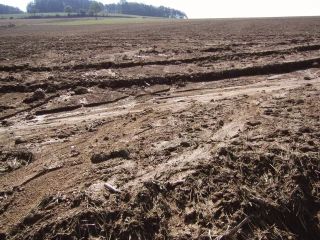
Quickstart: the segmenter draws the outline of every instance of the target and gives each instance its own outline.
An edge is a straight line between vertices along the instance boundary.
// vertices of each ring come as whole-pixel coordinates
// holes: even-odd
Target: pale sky
[[[128,2],[137,2],[157,6],[164,5],[162,6],[173,8],[185,12],[189,18],[223,18],[246,17],[268,17],[291,16],[320,16],[320,0],[267,0],[263,1],[255,0],[197,0],[190,1],[182,0],[140,0],[132,1],[128,0]],[[19,7],[21,10],[26,11],[26,5],[31,0],[0,0],[0,3],[12,6]],[[99,1],[105,4],[110,3],[116,3],[120,1],[116,0],[101,0]]]

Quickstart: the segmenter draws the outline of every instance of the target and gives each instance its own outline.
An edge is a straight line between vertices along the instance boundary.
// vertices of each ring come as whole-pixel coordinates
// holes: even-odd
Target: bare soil
[[[8,28],[0,28],[0,118],[2,122],[0,130],[0,239],[288,239],[320,239],[320,181],[319,157],[320,137],[320,18],[310,18],[190,20],[131,24],[77,26],[46,26],[29,23]]]

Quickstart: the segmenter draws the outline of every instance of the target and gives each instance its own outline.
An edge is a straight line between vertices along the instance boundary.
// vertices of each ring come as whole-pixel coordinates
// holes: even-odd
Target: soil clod
[[[129,151],[122,149],[120,150],[114,150],[106,153],[102,152],[97,154],[93,154],[91,158],[91,162],[94,163],[98,163],[106,161],[110,159],[117,158],[121,158],[128,159],[130,158],[130,154]]]

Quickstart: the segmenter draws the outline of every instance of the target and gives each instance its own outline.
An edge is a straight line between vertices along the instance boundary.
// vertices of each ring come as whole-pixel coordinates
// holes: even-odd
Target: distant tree
[[[66,5],[64,8],[64,12],[67,12],[68,14],[72,13],[72,9],[73,10],[71,6],[70,5]]]
[[[80,15],[81,16],[85,16],[86,12],[86,10],[82,8],[81,7],[78,11],[78,12]]]
[[[178,10],[169,8],[164,6],[156,7],[151,5],[147,5],[142,3],[132,2],[128,2],[125,0],[121,0],[116,4],[107,4],[105,5],[105,9],[110,13],[127,14],[131,15],[148,16],[156,17],[171,18],[187,18],[187,15],[185,13]]]
[[[32,8],[27,12],[32,13],[34,14],[35,17],[35,14],[40,12],[39,9],[35,8]]]
[[[99,11],[104,11],[105,9],[105,7],[103,3],[99,2],[99,3],[101,10]]]
[[[2,4],[0,4],[0,14],[14,14],[23,13],[19,8],[6,5]]]
[[[29,9],[33,7],[38,8],[41,13],[60,12],[64,11],[64,7],[69,4],[72,8],[73,12],[78,12],[78,10],[82,8],[86,10],[87,11],[90,7],[93,1],[91,0],[33,0],[27,4],[27,10],[29,7]]]
[[[106,11],[109,13],[118,13],[134,15],[147,16],[157,17],[174,18],[187,18],[187,15],[185,13],[178,10],[162,6],[158,7],[141,3],[133,2],[129,2],[125,0],[116,0],[119,2],[117,3],[103,5],[99,0],[33,0],[27,4],[27,11],[31,12],[32,7],[38,9],[41,13],[58,12],[63,11],[66,5],[71,6],[73,12],[79,12],[80,9],[85,9],[89,14],[97,16],[98,13],[102,11]]]
[[[91,4],[89,12],[94,14],[97,20],[97,15],[100,11],[101,12],[102,9],[99,3],[95,1],[96,2],[94,2]]]
[[[105,9],[108,13],[112,13],[113,14],[118,13],[117,11],[118,5],[114,3],[112,4],[107,4],[105,5]]]
[[[31,9],[35,7],[35,6],[33,2],[29,2],[27,5],[26,9],[28,13],[31,13]]]

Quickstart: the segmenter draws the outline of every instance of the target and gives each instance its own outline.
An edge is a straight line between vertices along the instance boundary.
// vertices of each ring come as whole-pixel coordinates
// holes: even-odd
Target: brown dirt
[[[320,109],[320,18],[282,18],[276,19],[209,20],[191,20],[153,23],[62,27],[28,24],[0,29],[0,118],[2,122],[0,129],[0,238],[15,239],[287,239],[320,239],[319,169]],[[236,231],[231,231],[246,218],[244,224]]]

